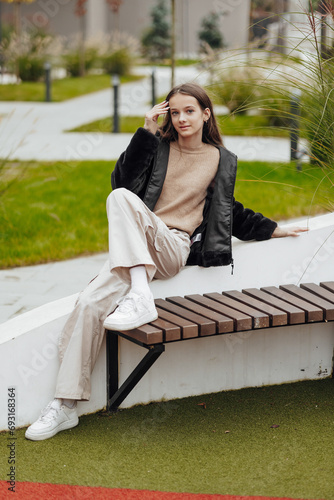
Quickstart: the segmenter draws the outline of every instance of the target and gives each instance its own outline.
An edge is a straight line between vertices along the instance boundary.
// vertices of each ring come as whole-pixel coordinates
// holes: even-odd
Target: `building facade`
[[[202,19],[211,12],[220,13],[220,25],[225,44],[230,48],[238,48],[247,46],[249,34],[250,0],[187,0],[176,0],[176,34],[177,40],[176,51],[179,55],[187,57],[195,55],[199,49],[198,34]],[[88,0],[85,4],[86,12],[84,19],[86,37],[88,38],[99,33],[109,33],[116,29],[140,39],[143,32],[151,23],[150,14],[152,7],[156,4],[156,0],[123,0],[118,13],[114,13],[106,0]],[[21,28],[39,28],[51,33],[67,36],[79,32],[82,19],[75,13],[77,0],[37,0],[29,5],[21,4]],[[2,24],[14,24],[14,11],[13,4],[1,3],[1,10]]]

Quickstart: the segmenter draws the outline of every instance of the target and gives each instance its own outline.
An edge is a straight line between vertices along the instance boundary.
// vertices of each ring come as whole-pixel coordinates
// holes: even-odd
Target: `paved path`
[[[64,131],[94,120],[108,116],[112,109],[112,90],[105,90],[60,103],[36,103],[0,102],[0,157],[23,160],[59,160],[63,161],[93,159],[102,159],[107,160],[117,158],[129,142],[131,134],[90,134],[64,133]],[[0,271],[0,323],[17,315],[48,302],[80,291],[101,268],[106,258],[106,253],[62,262]],[[225,146],[236,153],[240,159],[252,160],[287,161],[289,157],[289,141],[283,139],[226,137]],[[139,82],[122,85],[120,111],[121,115],[144,115],[150,104],[151,87],[149,77]],[[207,76],[193,67],[177,68],[176,75],[176,83],[193,80],[205,85]],[[157,95],[166,94],[170,87],[170,72],[168,68],[158,68],[157,73]],[[140,72],[151,70],[141,68]]]
[[[24,160],[61,161],[97,159],[101,160],[117,159],[129,142],[132,134],[84,133],[66,133],[65,131],[112,114],[113,105],[111,88],[63,102],[53,103],[0,102],[0,158]],[[226,137],[224,141],[227,148],[235,152],[241,160],[288,161],[290,156],[289,139],[233,137]],[[150,77],[140,81],[122,85],[120,93],[120,116],[143,116],[150,106],[151,92]],[[176,83],[194,80],[201,84],[206,84],[207,74],[191,66],[176,69]],[[157,95],[167,94],[170,87],[170,68],[160,68],[156,70],[157,84]],[[141,67],[140,72],[152,71]]]
[[[88,283],[99,271],[107,258],[107,254],[98,254],[88,257],[82,257],[70,260],[39,265],[23,267],[0,271],[0,324],[20,314],[47,303],[78,292],[85,287]]]
[[[113,106],[113,98],[111,88],[59,103],[0,102],[0,115],[2,119],[0,123],[0,158],[7,158],[25,160],[52,160],[109,159],[117,158],[129,141],[131,134],[113,134],[99,133],[91,134],[64,133],[64,131],[72,129],[86,123],[106,117],[112,114]],[[121,116],[144,116],[150,105],[151,93],[150,77],[147,77],[140,81],[126,84],[121,86],[119,111]],[[201,84],[205,83],[206,77],[204,73],[198,73],[194,67],[179,68],[176,74],[177,83],[196,79]],[[167,93],[170,87],[170,73],[169,68],[160,68],[156,71],[157,87],[157,94],[162,95]],[[144,74],[151,70],[146,68],[140,68],[140,72]]]

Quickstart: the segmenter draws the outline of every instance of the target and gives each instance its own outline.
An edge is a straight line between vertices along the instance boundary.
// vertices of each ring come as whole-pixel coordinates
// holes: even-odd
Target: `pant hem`
[[[78,401],[89,401],[90,399],[90,395],[84,395],[80,396],[76,394],[77,395],[69,394],[64,394],[58,395],[60,394],[56,393],[55,398],[60,399],[72,399]]]

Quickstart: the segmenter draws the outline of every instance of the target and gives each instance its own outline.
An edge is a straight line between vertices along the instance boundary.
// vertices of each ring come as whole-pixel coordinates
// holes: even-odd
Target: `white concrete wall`
[[[280,383],[298,380],[323,378],[331,374],[333,366],[334,322],[302,326],[296,326],[199,339],[168,345],[165,352],[123,403],[124,407],[156,400],[180,398],[191,395],[245,387]],[[211,268],[207,269],[191,267],[185,269],[176,277],[167,281],[153,282],[152,289],[155,297],[209,292],[292,283],[329,281],[334,280],[333,258],[334,254],[334,213],[309,220],[310,231],[296,238],[275,239],[263,242],[234,242],[235,271],[232,276],[230,267]],[[38,308],[0,325],[0,393],[5,400],[8,388],[14,386],[17,394],[16,421],[17,426],[27,425],[36,419],[42,409],[53,397],[58,366],[57,344],[60,331],[73,306],[76,294]],[[93,373],[91,402],[79,403],[79,414],[93,412],[104,407],[106,399],[105,347],[104,345]],[[124,380],[140,358],[145,354],[145,350],[122,339],[120,347],[121,358],[119,379]],[[7,428],[7,409],[4,403],[0,408],[0,430]]]
[[[296,381],[328,377],[332,371],[332,361],[334,342],[334,323],[322,323],[324,324],[276,328],[268,330],[241,332],[236,334],[190,340],[186,342],[167,344],[165,351],[142,380],[129,395],[121,407],[129,407],[138,403],[148,403],[152,401],[167,400],[208,393]],[[129,374],[129,366],[135,366],[134,361],[139,362],[146,352],[138,346],[121,339],[121,367],[120,378],[123,382]]]

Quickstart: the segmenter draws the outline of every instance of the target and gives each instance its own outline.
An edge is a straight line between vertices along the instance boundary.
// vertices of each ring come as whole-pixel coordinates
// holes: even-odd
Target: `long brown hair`
[[[223,145],[221,136],[213,110],[213,106],[211,100],[204,89],[200,85],[190,82],[188,83],[182,84],[175,87],[169,92],[165,101],[169,101],[172,96],[178,93],[186,95],[193,96],[197,100],[203,111],[208,107],[210,111],[210,117],[207,122],[204,123],[202,135],[202,142],[216,146]],[[170,110],[166,116],[160,128],[160,133],[163,140],[167,142],[177,141],[178,137],[178,134],[173,125]]]

